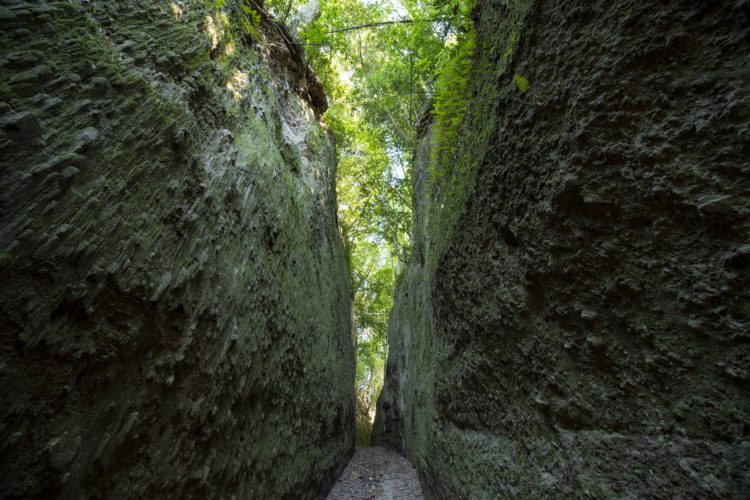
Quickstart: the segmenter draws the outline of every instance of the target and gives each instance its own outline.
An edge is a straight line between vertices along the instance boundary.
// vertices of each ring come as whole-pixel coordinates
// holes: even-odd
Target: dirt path
[[[419,500],[423,498],[420,483],[415,468],[403,457],[394,451],[381,447],[357,448],[353,457],[343,472],[329,495],[327,500],[362,499],[395,500]]]

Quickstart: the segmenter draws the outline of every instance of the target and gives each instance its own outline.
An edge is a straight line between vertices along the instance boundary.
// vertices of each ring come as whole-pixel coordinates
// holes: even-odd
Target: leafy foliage
[[[530,84],[528,80],[524,77],[520,75],[515,75],[514,78],[514,82],[518,90],[522,93],[524,93],[529,90],[530,86]]]
[[[325,121],[337,140],[340,161],[337,177],[340,223],[350,256],[358,342],[357,355],[358,444],[367,445],[376,400],[381,387],[386,350],[388,318],[393,304],[394,288],[401,268],[411,254],[412,161],[417,142],[415,125],[433,100],[437,125],[444,135],[450,134],[461,120],[467,104],[468,77],[474,37],[469,14],[473,3],[463,0],[458,2],[405,0],[401,3],[388,0],[328,0],[323,4],[319,19],[302,29],[300,34],[309,58],[330,99]],[[397,22],[358,29],[342,30],[347,27],[380,23]]]
[[[462,119],[467,103],[468,76],[474,40],[470,16],[473,0],[322,0],[317,16],[309,16],[310,3],[299,0],[268,0],[263,9],[289,24],[305,47],[306,55],[328,94],[329,106],[323,120],[336,141],[338,156],[337,187],[340,227],[350,261],[357,334],[357,359],[358,443],[367,445],[375,403],[381,386],[387,346],[387,326],[398,276],[411,254],[412,161],[417,144],[416,125],[434,100],[435,120],[440,133],[450,136]]]
[[[438,80],[434,106],[435,110],[434,140],[433,155],[440,156],[449,153],[454,138],[467,110],[469,101],[469,76],[471,69],[471,59],[474,49],[474,31],[470,30],[447,55]]]

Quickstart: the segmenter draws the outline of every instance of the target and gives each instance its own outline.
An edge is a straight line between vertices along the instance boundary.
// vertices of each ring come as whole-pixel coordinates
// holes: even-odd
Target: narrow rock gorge
[[[469,110],[453,147],[435,154],[441,143],[425,117],[415,177],[414,253],[399,286],[389,329],[389,357],[374,430],[374,443],[395,445],[415,464],[427,494],[436,498],[746,498],[750,493],[750,278],[750,133],[749,9],[748,2],[511,1],[485,0],[474,11],[477,28]]]
[[[210,1],[6,2],[0,2],[0,156],[0,237],[1,413],[0,498],[312,498],[324,494],[346,463],[354,447],[354,377],[348,269],[337,229],[334,146],[318,120],[326,105],[325,95],[283,26],[237,2],[219,11]]]
[[[750,4],[747,0],[692,1],[568,0],[382,0],[128,0],[0,1],[0,498],[410,498],[749,498],[750,490]],[[368,439],[386,351],[385,378],[372,429],[372,448],[353,449]]]

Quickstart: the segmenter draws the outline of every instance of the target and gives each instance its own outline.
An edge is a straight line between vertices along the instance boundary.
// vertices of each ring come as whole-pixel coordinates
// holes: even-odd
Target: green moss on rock
[[[17,30],[1,30],[0,62],[13,51],[39,51],[51,75],[28,80],[23,65],[3,67],[2,88],[9,89],[0,119],[27,111],[38,118],[38,144],[18,135],[10,124],[0,130],[0,148],[12,169],[3,168],[0,182],[4,221],[0,239],[11,259],[0,262],[4,289],[0,292],[4,377],[2,435],[3,493],[11,496],[120,497],[316,498],[325,492],[345,464],[354,444],[354,401],[348,269],[338,234],[334,188],[335,168],[333,144],[318,124],[308,101],[279,90],[278,84],[296,85],[300,69],[262,50],[282,42],[266,24],[253,47],[235,34],[235,11],[226,7],[233,52],[224,46],[213,49],[203,21],[216,13],[208,2],[182,1],[180,15],[169,4],[145,1],[62,3],[50,18],[23,14],[11,5]],[[280,111],[294,115],[300,143],[288,144],[280,132]],[[306,160],[288,165],[283,149],[307,150]]]
[[[745,16],[736,5],[688,6],[680,2],[602,5],[577,0],[518,2],[495,0],[479,7],[471,105],[453,143],[442,149],[453,154],[431,165],[433,141],[428,132],[422,139],[415,173],[414,254],[398,290],[389,328],[389,356],[373,434],[374,443],[394,444],[415,463],[427,494],[438,498],[681,497],[742,497],[747,490],[750,400],[746,383],[750,354],[744,342],[750,305],[746,261],[739,257],[748,240],[747,183],[741,182],[745,155],[737,140],[748,127],[748,117],[738,112],[732,122],[718,117],[750,104],[750,93],[739,83],[747,47]],[[523,75],[532,85],[519,93],[514,75]],[[715,57],[709,47],[727,43],[724,57]],[[712,140],[699,130],[700,122],[717,130]],[[721,168],[710,159],[722,157]]]

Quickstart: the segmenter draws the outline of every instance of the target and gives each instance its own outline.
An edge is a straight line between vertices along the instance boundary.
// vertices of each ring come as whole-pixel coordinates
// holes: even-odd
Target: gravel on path
[[[423,500],[420,482],[415,469],[411,463],[395,451],[382,447],[371,447],[369,448],[357,448],[354,455],[328,496],[328,500],[361,499],[394,500]]]

